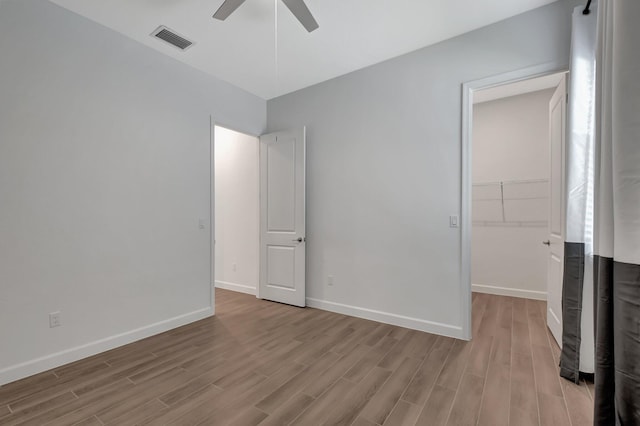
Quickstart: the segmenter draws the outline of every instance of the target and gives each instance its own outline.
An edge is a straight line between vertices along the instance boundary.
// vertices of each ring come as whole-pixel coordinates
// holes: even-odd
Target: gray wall
[[[0,3],[0,343],[0,384],[25,375],[210,314],[210,258],[209,235],[210,199],[210,113],[216,121],[252,134],[260,134],[266,127],[266,102],[228,84],[212,78],[44,0],[8,0]],[[62,314],[62,327],[50,329],[47,315],[57,310]],[[198,219],[204,219],[206,229],[198,229]]]
[[[380,318],[416,327],[460,336],[463,322],[460,264],[461,252],[459,229],[449,229],[449,216],[459,214],[461,193],[461,83],[550,62],[566,67],[569,57],[571,10],[574,2],[561,1],[510,19],[356,72],[269,101],[267,105],[269,131],[308,125],[307,293],[314,305],[370,317],[372,310]],[[326,284],[328,274],[335,277],[333,287]]]

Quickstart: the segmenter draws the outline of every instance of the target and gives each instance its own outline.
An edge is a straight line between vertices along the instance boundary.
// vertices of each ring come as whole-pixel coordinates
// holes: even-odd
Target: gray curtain
[[[566,251],[563,310],[563,320],[568,321],[567,342],[563,341],[561,375],[576,381],[579,370],[576,359],[577,348],[585,338],[584,331],[575,326],[576,310],[586,309],[579,287],[593,283],[595,336],[595,409],[594,424],[599,425],[640,425],[640,47],[640,0],[599,0],[597,10],[597,32],[595,60],[595,88],[584,86],[574,89],[592,92],[594,120],[592,139],[568,138],[568,153],[567,242],[573,250]]]

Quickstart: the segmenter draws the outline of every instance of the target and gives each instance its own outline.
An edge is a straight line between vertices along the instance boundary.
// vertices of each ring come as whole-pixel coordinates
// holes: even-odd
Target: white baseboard
[[[464,339],[462,327],[424,320],[375,310],[348,305],[311,298],[306,298],[306,304],[310,307],[351,316],[412,329],[459,339]]]
[[[251,286],[222,281],[216,280],[215,283],[215,287],[218,288],[234,291],[248,294],[252,295],[256,295],[256,288]]]
[[[519,289],[508,288],[496,286],[484,285],[476,284],[472,284],[472,292],[482,293],[505,296],[547,301],[547,292],[535,291]]]
[[[42,372],[94,355],[155,335],[214,315],[211,306],[196,311],[165,320],[127,332],[112,336],[62,351],[5,368],[0,371],[0,386]]]

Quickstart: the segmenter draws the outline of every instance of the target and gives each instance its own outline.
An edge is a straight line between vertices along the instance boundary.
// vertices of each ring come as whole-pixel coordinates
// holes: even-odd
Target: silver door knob
[[[550,240],[545,241],[541,242],[545,245],[550,246],[551,243]]]

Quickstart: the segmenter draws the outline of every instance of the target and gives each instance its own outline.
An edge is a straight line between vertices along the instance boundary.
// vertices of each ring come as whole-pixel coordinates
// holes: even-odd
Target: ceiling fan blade
[[[283,2],[293,14],[300,22],[305,28],[309,32],[311,32],[320,27],[319,26],[307,6],[304,2],[304,0],[282,0]]]
[[[243,4],[245,0],[225,0],[212,17],[220,20],[224,20],[232,13],[241,5]]]

